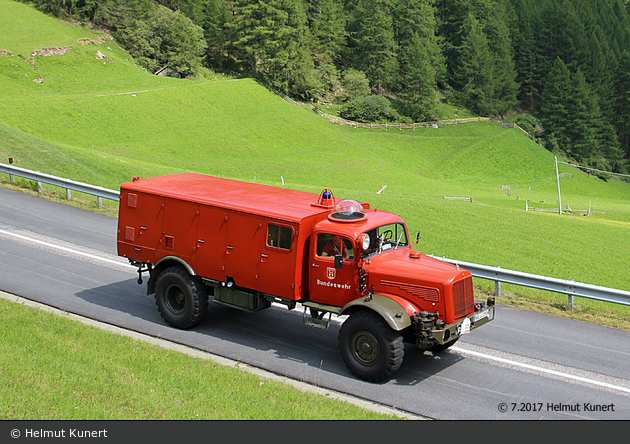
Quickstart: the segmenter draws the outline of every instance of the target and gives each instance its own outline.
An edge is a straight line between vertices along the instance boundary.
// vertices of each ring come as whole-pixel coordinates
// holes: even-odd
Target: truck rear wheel
[[[184,329],[189,328],[199,323],[204,317],[207,312],[208,306],[208,297],[205,286],[202,281],[198,277],[190,275],[184,268],[177,266],[173,266],[163,271],[158,278],[156,285],[156,295],[155,293],[156,304],[163,319],[170,325],[177,328]]]
[[[363,310],[353,314],[342,324],[339,334],[339,346],[341,355],[347,367],[355,376],[366,381],[377,382],[387,380],[401,366],[404,355],[404,346],[401,334],[391,328],[381,316],[370,310]]]

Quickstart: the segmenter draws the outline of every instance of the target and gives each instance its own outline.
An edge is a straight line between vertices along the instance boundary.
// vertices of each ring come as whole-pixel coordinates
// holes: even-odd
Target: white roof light
[[[362,220],[366,218],[365,209],[359,202],[351,199],[344,199],[335,204],[329,217],[329,219],[336,221],[349,222],[354,222]]]

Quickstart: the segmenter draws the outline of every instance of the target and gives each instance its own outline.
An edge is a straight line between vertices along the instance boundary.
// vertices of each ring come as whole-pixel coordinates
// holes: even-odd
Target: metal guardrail
[[[38,189],[41,189],[41,183],[45,183],[66,189],[66,196],[70,201],[71,197],[71,191],[75,191],[96,196],[98,200],[98,205],[102,207],[102,199],[106,199],[119,201],[120,192],[118,191],[79,182],[69,179],[62,178],[39,172],[37,172],[10,165],[0,163],[0,172],[9,174],[10,180],[13,181],[13,176],[17,176],[38,182]]]
[[[630,306],[630,292],[626,291],[576,282],[572,280],[566,280],[542,276],[495,267],[485,266],[467,262],[433,256],[437,259],[459,266],[471,272],[474,277],[495,281],[495,295],[500,296],[500,282],[544,290],[568,295],[568,309],[573,310],[574,296]]]
[[[495,295],[500,296],[500,282],[544,290],[568,295],[568,309],[572,311],[574,296],[630,306],[630,292],[626,291],[576,282],[572,280],[564,280],[505,269],[438,257],[431,255],[437,259],[459,266],[471,272],[474,277],[495,281]],[[99,206],[102,206],[102,198],[119,201],[119,191],[112,190],[50,175],[0,163],[0,172],[9,174],[10,178],[17,176],[36,181],[40,183],[45,183],[66,189],[68,199],[71,198],[70,190],[96,196],[99,200]]]

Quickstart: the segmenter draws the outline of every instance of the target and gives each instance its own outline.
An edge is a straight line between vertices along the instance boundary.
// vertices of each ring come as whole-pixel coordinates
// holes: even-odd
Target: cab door
[[[358,281],[358,274],[354,254],[355,248],[353,242],[348,238],[333,233],[319,232],[312,236],[309,285],[309,293],[311,301],[327,305],[342,306],[349,302],[357,297]]]

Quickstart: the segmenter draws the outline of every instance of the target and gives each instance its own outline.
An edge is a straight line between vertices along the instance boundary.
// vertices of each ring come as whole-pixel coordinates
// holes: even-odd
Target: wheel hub
[[[352,351],[356,359],[365,365],[372,365],[377,361],[380,355],[380,348],[377,340],[371,333],[363,331],[354,335],[352,343],[353,347]]]
[[[168,288],[166,294],[166,304],[168,308],[171,312],[175,314],[179,314],[183,312],[186,306],[185,295],[179,287],[175,285]]]

